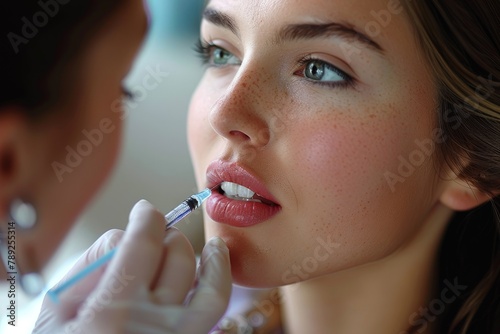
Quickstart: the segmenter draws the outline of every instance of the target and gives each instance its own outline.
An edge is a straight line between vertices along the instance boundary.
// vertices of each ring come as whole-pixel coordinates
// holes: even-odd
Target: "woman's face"
[[[18,261],[28,269],[26,258],[41,267],[47,261],[82,210],[106,179],[115,163],[121,142],[123,111],[121,105],[123,94],[122,82],[131,67],[136,54],[147,30],[147,18],[141,1],[130,0],[119,6],[83,49],[78,61],[75,77],[78,81],[69,84],[75,87],[75,94],[70,103],[36,125],[30,136],[33,159],[38,164],[20,192],[27,194],[37,209],[39,220],[35,228],[26,232],[19,230],[17,236],[20,248]]]
[[[431,208],[438,200],[440,188],[432,155],[435,123],[435,87],[417,46],[408,20],[399,2],[364,0],[339,0],[283,1],[261,0],[245,1],[211,0],[205,12],[201,29],[201,50],[209,65],[191,101],[188,123],[188,137],[197,180],[200,187],[216,187],[215,194],[207,200],[205,222],[207,237],[222,236],[230,250],[234,278],[237,283],[254,286],[280,285],[311,278],[381,259],[398,250],[414,236]],[[258,194],[248,200],[252,193],[233,184],[238,184]]]

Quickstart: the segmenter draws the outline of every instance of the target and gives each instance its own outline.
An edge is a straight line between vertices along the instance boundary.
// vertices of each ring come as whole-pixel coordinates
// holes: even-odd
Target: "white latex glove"
[[[117,245],[120,247],[110,262],[61,294],[59,303],[55,304],[46,295],[33,333],[143,333],[147,334],[160,333],[191,333],[196,334],[207,333],[223,314],[227,306],[231,291],[231,275],[228,249],[221,239],[213,239],[207,243],[202,253],[200,267],[196,273],[194,253],[190,244],[183,234],[174,228],[164,231],[165,222],[162,214],[153,208],[149,202],[142,200],[135,205],[130,214],[129,223],[126,231],[115,230],[107,232],[87,250],[61,282],[70,277]]]
[[[226,311],[224,316],[218,323],[210,334],[281,334],[284,333],[281,326],[280,295],[278,288],[268,289],[259,289],[247,288],[235,285],[232,290],[229,306]]]

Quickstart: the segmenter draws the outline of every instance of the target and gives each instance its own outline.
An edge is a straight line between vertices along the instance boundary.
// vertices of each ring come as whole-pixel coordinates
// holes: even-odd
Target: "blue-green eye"
[[[240,65],[242,61],[230,52],[216,45],[203,42],[201,40],[196,44],[195,50],[202,59],[203,63],[214,66],[218,67],[230,65]]]
[[[237,58],[231,53],[224,49],[217,47],[213,47],[212,56],[212,60],[214,65],[222,66],[223,65],[239,65],[241,61]]]
[[[331,65],[323,61],[319,60],[310,60],[304,63],[305,66],[303,72],[304,77],[314,81],[334,83],[332,82],[343,82],[350,79],[350,77],[342,71]]]
[[[351,86],[355,86],[356,80],[345,72],[334,66],[320,59],[314,59],[309,56],[299,61],[300,69],[293,74],[302,77],[314,84],[321,85],[333,88],[345,88]]]

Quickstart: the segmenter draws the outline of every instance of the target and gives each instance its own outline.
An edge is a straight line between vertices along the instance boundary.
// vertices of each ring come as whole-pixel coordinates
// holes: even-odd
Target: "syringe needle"
[[[199,207],[211,194],[211,189],[208,188],[200,192],[191,196],[165,215],[166,225],[166,229],[174,225]],[[64,291],[89,275],[107,262],[112,259],[118,247],[116,247],[105,254],[94,262],[90,264],[72,277],[67,280],[56,288],[50,290],[46,293],[56,304],[59,301],[58,296]]]

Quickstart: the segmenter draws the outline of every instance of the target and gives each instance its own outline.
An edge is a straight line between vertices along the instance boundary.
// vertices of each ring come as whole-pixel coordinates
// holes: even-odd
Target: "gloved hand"
[[[209,241],[202,252],[200,268],[196,271],[194,253],[190,244],[183,234],[173,227],[164,233],[165,223],[163,215],[152,207],[150,203],[143,200],[136,204],[130,214],[129,223],[126,231],[113,230],[106,233],[87,250],[61,282],[70,277],[119,244],[119,248],[110,262],[61,294],[60,301],[57,305],[46,295],[33,333],[163,333],[207,333],[223,314],[227,306],[231,291],[231,276],[228,250],[223,241],[217,238]]]
[[[266,289],[261,289],[247,288],[235,285],[233,287],[229,305],[224,315],[210,334],[279,334],[283,333],[281,321],[280,300],[280,293],[278,288]]]

